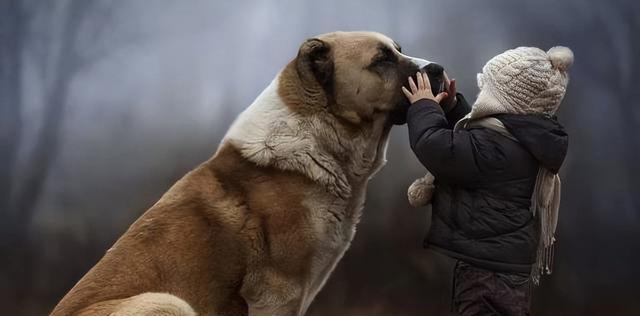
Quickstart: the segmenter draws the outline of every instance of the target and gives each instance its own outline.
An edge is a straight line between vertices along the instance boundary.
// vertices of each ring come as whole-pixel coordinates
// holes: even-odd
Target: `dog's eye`
[[[373,64],[376,65],[395,64],[397,60],[397,56],[388,48],[384,47],[380,49],[380,53],[375,57]]]
[[[381,64],[388,63],[392,64],[395,63],[395,59],[389,56],[385,56],[378,58],[376,61],[376,63]]]

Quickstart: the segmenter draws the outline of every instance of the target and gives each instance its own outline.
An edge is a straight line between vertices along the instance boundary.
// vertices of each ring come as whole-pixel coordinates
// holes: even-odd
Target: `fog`
[[[570,134],[569,154],[561,171],[563,189],[554,274],[535,289],[533,310],[540,315],[632,315],[640,313],[640,271],[640,131],[640,90],[634,76],[640,71],[640,3],[635,1],[475,1],[471,0],[449,1],[209,1],[3,0],[0,4],[0,258],[0,303],[6,315],[45,315],[144,210],[151,206],[178,178],[213,154],[231,122],[296,54],[301,42],[315,35],[336,30],[368,30],[382,32],[402,45],[404,53],[438,62],[458,81],[458,89],[472,101],[477,93],[476,74],[490,57],[518,45],[549,48],[559,44],[572,48],[577,59],[570,71],[571,81],[558,117]],[[370,183],[365,211],[353,244],[309,310],[309,315],[448,315],[452,261],[420,248],[428,226],[429,209],[412,209],[406,201],[406,187],[425,171],[409,149],[406,126],[393,128],[386,166]]]

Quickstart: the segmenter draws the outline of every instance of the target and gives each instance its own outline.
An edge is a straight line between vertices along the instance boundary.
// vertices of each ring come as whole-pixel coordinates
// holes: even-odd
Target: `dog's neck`
[[[224,138],[223,142],[227,141],[239,149],[244,158],[260,166],[268,166],[300,173],[323,186],[339,198],[348,199],[356,188],[361,186],[385,164],[386,146],[391,125],[384,121],[371,122],[365,130],[348,132],[326,109],[318,109],[315,113],[308,111],[302,114],[293,110],[282,97],[279,88],[282,72],[270,84],[256,99],[235,121]]]

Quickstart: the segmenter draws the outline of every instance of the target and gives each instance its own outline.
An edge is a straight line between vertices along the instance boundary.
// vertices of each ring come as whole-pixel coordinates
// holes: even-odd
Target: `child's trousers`
[[[513,273],[499,273],[473,266],[458,260],[454,269],[452,307],[453,311],[462,316],[485,316],[489,315],[502,316],[513,316],[530,315],[531,293],[531,283],[529,274]]]

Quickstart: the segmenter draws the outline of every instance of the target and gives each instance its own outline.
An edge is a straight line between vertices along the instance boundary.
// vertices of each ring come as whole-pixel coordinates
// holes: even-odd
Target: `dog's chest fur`
[[[243,257],[248,259],[241,294],[250,306],[270,306],[269,301],[285,301],[296,296],[302,300],[296,310],[304,311],[326,281],[330,273],[348,248],[355,233],[355,228],[359,220],[365,196],[364,185],[354,186],[349,198],[341,198],[323,186],[297,173],[270,167],[260,167],[245,159],[233,145],[223,144],[214,158],[205,164],[214,179],[213,189],[218,197],[210,199],[214,210],[226,210],[212,215],[224,222],[224,226],[232,229],[241,239]],[[252,312],[258,315],[274,314],[270,309]]]

